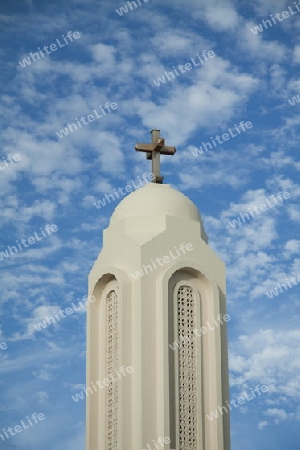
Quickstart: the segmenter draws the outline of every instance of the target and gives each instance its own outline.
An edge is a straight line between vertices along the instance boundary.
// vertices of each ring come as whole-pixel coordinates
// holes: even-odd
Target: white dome
[[[195,204],[185,195],[166,184],[148,183],[147,184],[133,192],[122,200],[119,205],[115,208],[110,220],[110,226],[121,220],[126,218],[139,217],[143,217],[157,215],[171,216],[198,222],[201,224],[201,233],[204,240],[206,241],[207,237],[203,228],[200,214]]]

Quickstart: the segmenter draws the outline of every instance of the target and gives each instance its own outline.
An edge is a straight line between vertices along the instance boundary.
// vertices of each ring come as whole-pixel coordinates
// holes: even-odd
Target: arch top
[[[175,274],[186,275],[187,279],[198,279],[202,281],[207,287],[212,286],[217,286],[217,283],[213,280],[211,276],[205,272],[200,264],[190,261],[179,261],[172,266],[166,269],[157,280],[158,284],[162,282],[168,284],[172,277],[177,276]]]

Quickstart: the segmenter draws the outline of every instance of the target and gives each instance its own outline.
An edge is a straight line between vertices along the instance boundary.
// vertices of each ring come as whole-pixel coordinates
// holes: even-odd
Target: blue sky
[[[33,326],[56,311],[78,303],[87,292],[87,276],[101,248],[102,234],[119,199],[98,208],[93,203],[152,169],[143,154],[134,152],[136,142],[149,142],[151,128],[160,129],[168,144],[177,146],[176,156],[161,158],[165,181],[189,196],[199,208],[212,246],[227,264],[231,395],[233,399],[259,384],[268,386],[268,392],[233,410],[231,417],[232,450],[264,450],[268,444],[274,450],[299,449],[300,375],[299,285],[289,280],[300,275],[299,149],[300,99],[288,102],[300,92],[300,16],[293,3],[284,0],[226,1],[164,1],[150,0],[120,15],[115,11],[125,5],[125,1],[72,0],[67,2],[26,0],[11,0],[0,5],[1,60],[1,116],[0,177],[2,200],[0,263],[2,292],[0,342],[6,343],[1,350],[1,429],[15,426],[35,412],[45,414],[44,420],[0,443],[2,449],[82,450],[84,446],[85,420],[85,401],[75,403],[71,397],[83,387],[85,380],[85,310],[81,309],[40,331]],[[251,29],[278,13],[287,12],[290,5],[295,13],[254,33]],[[214,56],[182,72],[178,68],[205,52],[214,52]],[[223,142],[195,156],[195,149],[225,133]],[[84,120],[60,139],[57,133],[80,118],[91,114],[97,117],[90,121]],[[179,73],[159,85],[153,82],[175,68]],[[252,127],[233,134],[240,121],[251,122]],[[272,206],[272,198],[282,191],[290,196]],[[292,287],[277,289],[272,298],[270,291],[287,279]],[[29,54],[45,47],[42,55],[34,61]],[[58,231],[46,233],[45,225],[56,225]],[[100,111],[109,102],[100,119],[92,110]],[[251,209],[252,215],[241,220],[241,215]],[[20,247],[10,250],[18,240]],[[117,103],[114,111],[108,106]]]

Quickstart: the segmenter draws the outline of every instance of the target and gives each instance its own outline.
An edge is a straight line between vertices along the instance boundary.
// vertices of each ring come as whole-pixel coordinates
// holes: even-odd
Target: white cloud
[[[117,50],[114,46],[110,45],[106,45],[101,43],[97,43],[99,44],[92,45],[90,49],[93,57],[96,62],[101,64],[100,70],[108,70],[109,72],[114,69],[115,63],[115,54]]]
[[[292,155],[288,155],[284,150],[277,150],[279,151],[270,152],[270,156],[266,158],[262,158],[262,162],[269,165],[280,168],[285,168],[283,167],[289,166],[299,171],[300,171],[300,162],[295,159]]]
[[[5,198],[2,207],[2,225],[13,222],[18,227],[20,223],[20,230],[24,229],[22,223],[28,223],[32,219],[38,217],[43,219],[48,222],[53,220],[56,207],[54,203],[48,200],[34,200],[33,204],[29,206],[24,205],[16,195],[10,195]],[[39,231],[38,228],[33,231]]]
[[[293,62],[296,64],[299,64],[300,62],[300,45],[296,45],[294,48]]]
[[[291,257],[289,256],[300,254],[300,240],[295,239],[291,239],[286,242],[284,246],[285,253],[285,257]]]
[[[274,419],[274,423],[277,424],[281,423],[280,422],[288,420],[289,418],[293,416],[292,414],[288,414],[285,410],[277,408],[270,408],[265,411],[265,414],[269,416]]]
[[[174,84],[170,93],[163,85],[159,88],[162,93],[161,101],[159,105],[150,100],[146,101],[137,98],[126,105],[127,112],[134,108],[146,127],[152,129],[154,124],[159,124],[162,129],[168,130],[165,137],[178,145],[184,142],[200,127],[206,127],[210,128],[213,122],[215,127],[225,126],[228,121],[234,116],[257,86],[257,80],[251,75],[232,70],[231,64],[218,56],[206,62],[200,70],[194,69],[192,84],[188,85],[178,85],[176,80],[170,81],[169,85]],[[178,123],[182,123],[179,130]]]
[[[260,421],[258,424],[258,429],[261,430],[268,425],[269,425],[269,422],[267,421]]]
[[[288,0],[256,0],[252,3],[255,8],[257,13],[262,16],[266,16],[270,14],[274,15],[278,12],[282,13],[281,12],[286,9],[289,4],[290,4]]]
[[[300,213],[299,206],[297,205],[289,205],[288,210],[289,216],[291,220],[296,222],[300,222]]]
[[[59,305],[42,305],[37,307],[33,311],[33,316],[30,318],[22,319],[22,324],[26,326],[26,332],[23,334],[19,332],[14,334],[9,340],[12,341],[18,341],[26,339],[32,339],[37,332],[38,332],[35,326],[44,321],[46,317],[52,317],[55,312],[59,311]],[[47,327],[47,322],[46,325]]]
[[[102,170],[106,173],[121,173],[124,169],[124,155],[121,150],[120,140],[117,135],[113,133],[103,132],[98,132],[92,144],[91,142],[89,143],[93,145],[95,151],[98,153],[98,157],[95,162],[96,165],[99,164]]]
[[[237,385],[244,389],[250,387],[255,383],[262,385],[265,384],[268,388],[268,392],[265,397],[261,397],[267,404],[270,399],[274,400],[274,404],[280,405],[282,396],[289,400],[289,405],[294,405],[300,397],[299,371],[300,365],[300,330],[292,330],[262,329],[251,335],[240,335],[237,341],[232,344],[230,355],[231,380],[233,385]],[[296,418],[294,414],[286,414],[277,408],[267,408],[266,414],[274,416],[277,420],[282,419],[291,419]]]
[[[206,4],[206,8],[204,14],[205,22],[215,31],[226,30],[231,31],[235,30],[238,25],[239,21],[239,17],[237,12],[233,5],[229,2],[219,2],[213,1],[208,4]],[[200,18],[201,16],[198,12],[193,16]]]
[[[178,58],[178,55],[181,54],[191,53],[191,57],[197,44],[198,50],[201,50],[200,45],[204,45],[204,41],[199,37],[197,43],[195,43],[195,36],[191,32],[180,30],[165,30],[159,32],[153,37],[152,41],[153,45],[157,48],[160,55],[164,55],[169,57],[174,56]]]
[[[46,401],[47,399],[48,401],[49,395],[48,396],[47,392],[44,391],[41,391],[37,392],[38,401],[40,404],[44,404]]]
[[[44,381],[49,381],[53,379],[53,374],[49,371],[43,370],[41,370],[37,372],[35,371],[31,373],[38,379],[40,379]]]
[[[254,29],[258,24],[258,22],[254,22],[250,20],[244,22],[243,26],[239,30],[239,43],[242,50],[245,51],[250,52],[257,62],[258,60],[257,67],[259,71],[260,59],[266,59],[272,61],[273,63],[282,61],[288,57],[288,53],[291,51],[281,43],[274,40],[269,40],[265,37],[265,33],[254,35],[251,29]]]

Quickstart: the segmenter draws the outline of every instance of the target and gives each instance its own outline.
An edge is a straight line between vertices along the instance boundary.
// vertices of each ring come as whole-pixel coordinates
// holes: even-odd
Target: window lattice
[[[196,344],[195,340],[187,340],[183,338],[186,336],[191,336],[196,325],[195,322],[196,300],[192,288],[188,286],[182,286],[178,289],[177,296],[177,320],[178,338],[181,343],[178,356],[179,361],[179,446],[180,450],[197,450],[197,372],[196,349]]]
[[[111,290],[106,297],[106,330],[107,335],[106,350],[107,354],[106,369],[106,376],[108,379],[111,375],[115,375],[119,367],[119,349],[120,345],[119,338],[119,324],[120,316],[118,296],[115,290]],[[111,381],[106,388],[106,450],[117,450],[119,442],[120,424],[119,416],[120,386],[119,381]]]

